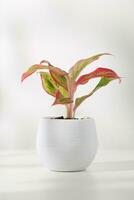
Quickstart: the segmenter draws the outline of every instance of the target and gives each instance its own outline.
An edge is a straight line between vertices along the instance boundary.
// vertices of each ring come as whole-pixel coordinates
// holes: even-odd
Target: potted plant
[[[54,66],[49,62],[45,60],[41,61],[40,64],[36,64],[30,67],[26,72],[22,74],[21,81],[22,81],[37,71],[38,71],[41,79],[43,89],[50,95],[54,97],[54,101],[52,105],[63,105],[66,107],[67,113],[66,117],[43,117],[39,125],[37,137],[37,149],[40,157],[44,165],[48,168],[52,170],[59,171],[78,171],[86,169],[92,161],[96,153],[97,147],[97,140],[95,124],[94,120],[91,118],[85,118],[79,119],[74,117],[77,109],[86,99],[94,94],[98,90],[103,87],[107,85],[112,81],[116,79],[121,80],[117,73],[112,70],[108,68],[104,68],[100,67],[89,73],[79,76],[82,70],[88,65],[99,58],[104,55],[112,55],[107,53],[101,53],[88,58],[79,60],[70,68],[69,73],[59,68]],[[95,78],[100,78],[97,84],[88,94],[74,99],[74,95],[78,87],[85,84],[89,81]],[[49,70],[47,72],[43,70]]]

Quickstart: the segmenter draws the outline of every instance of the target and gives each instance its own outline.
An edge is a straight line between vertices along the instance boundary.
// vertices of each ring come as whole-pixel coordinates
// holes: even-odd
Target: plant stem
[[[71,103],[66,106],[67,108],[67,118],[73,118],[73,103]]]
[[[75,118],[75,110],[73,110],[73,118]]]
[[[73,87],[73,83],[70,77],[67,76],[66,78],[67,80],[68,90],[70,99],[73,100],[75,99],[73,99],[74,97],[74,91],[72,85]],[[71,118],[70,119],[74,117],[73,108],[74,104],[72,103],[66,105],[67,111],[67,118]]]

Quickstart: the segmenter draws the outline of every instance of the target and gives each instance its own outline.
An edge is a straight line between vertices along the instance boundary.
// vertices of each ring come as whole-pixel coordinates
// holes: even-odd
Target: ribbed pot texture
[[[41,161],[45,167],[51,170],[58,171],[79,171],[84,170],[90,165],[93,160],[95,156],[97,148],[97,139],[95,123],[93,119],[92,118],[78,119],[60,119],[42,118],[39,124],[37,136],[37,150]]]

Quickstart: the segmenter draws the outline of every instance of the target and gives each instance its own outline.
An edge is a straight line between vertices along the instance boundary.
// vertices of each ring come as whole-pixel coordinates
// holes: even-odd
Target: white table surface
[[[93,163],[86,171],[78,172],[53,172],[48,170],[40,164],[36,152],[32,151],[17,151],[13,152],[3,151],[5,152],[0,151],[0,200],[134,200],[134,151],[112,151],[98,152],[98,153]]]

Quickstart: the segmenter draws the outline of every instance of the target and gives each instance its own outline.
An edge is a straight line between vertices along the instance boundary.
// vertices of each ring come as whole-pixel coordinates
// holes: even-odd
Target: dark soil
[[[76,120],[81,119],[85,119],[83,118],[65,118],[64,116],[61,116],[57,117],[52,117],[52,119],[64,119],[68,120],[72,119]]]

